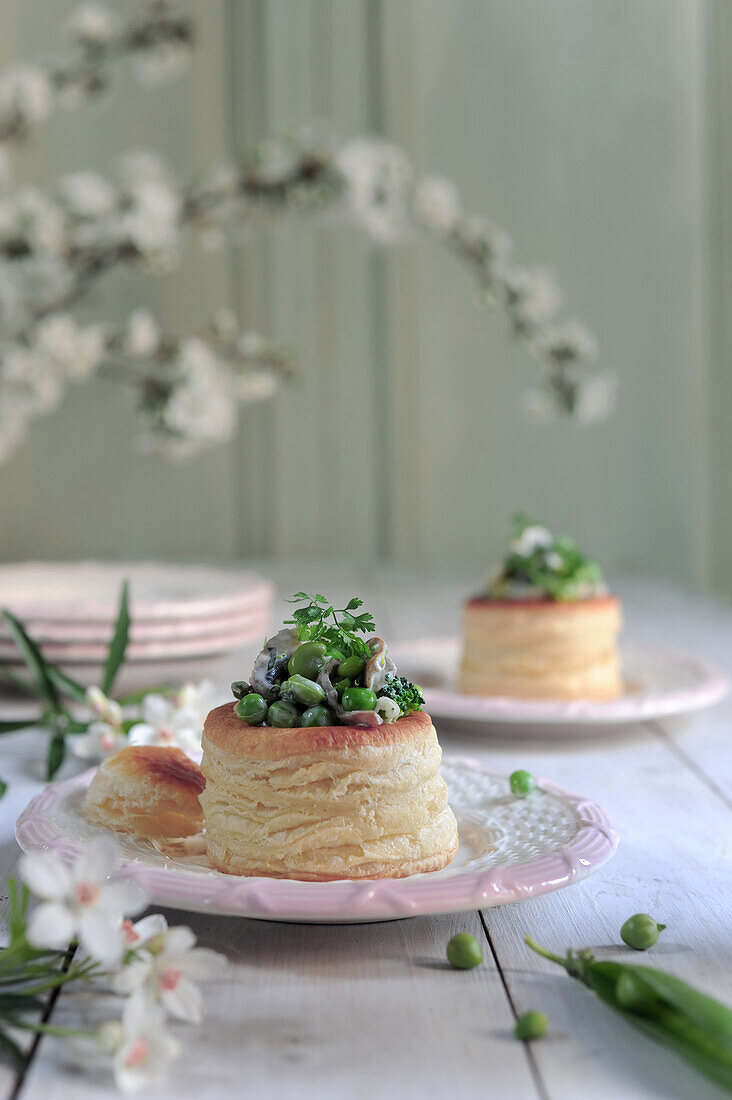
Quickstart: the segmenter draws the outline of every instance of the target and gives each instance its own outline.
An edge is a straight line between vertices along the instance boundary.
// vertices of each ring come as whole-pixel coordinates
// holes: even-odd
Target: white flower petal
[[[192,1023],[201,1024],[203,1017],[203,1005],[201,992],[195,984],[185,977],[181,977],[173,989],[161,989],[159,993],[160,1001],[172,1017]]]
[[[225,956],[213,950],[206,948],[195,948],[179,960],[178,964],[188,977],[193,978],[200,981],[218,975],[226,968],[227,962]]]
[[[119,969],[112,978],[112,988],[117,994],[127,996],[143,988],[149,977],[152,966],[152,958],[148,956],[134,959]]]
[[[58,902],[48,902],[40,905],[31,913],[28,919],[26,932],[28,941],[34,948],[46,948],[62,950],[67,948],[75,933],[75,924],[73,914],[68,907]]]
[[[121,880],[106,884],[98,897],[96,908],[106,914],[116,914],[120,919],[124,916],[133,916],[142,911],[149,903],[149,897],[143,888],[136,882]]]
[[[165,940],[164,953],[167,955],[179,955],[184,954],[192,949],[196,943],[196,937],[192,930],[186,926],[175,926],[168,930]]]
[[[118,861],[118,852],[114,843],[107,838],[99,837],[88,842],[83,848],[72,869],[72,877],[75,883],[91,883],[102,884],[113,870]]]
[[[134,943],[130,943],[130,946],[138,947],[142,946],[153,937],[163,935],[166,933],[168,926],[166,918],[161,914],[156,913],[143,918],[131,927],[137,939]]]
[[[150,725],[155,726],[167,720],[172,709],[171,703],[164,696],[157,694],[147,694],[144,699],[142,706],[144,719]]]
[[[48,899],[59,899],[69,895],[72,882],[69,870],[56,854],[50,851],[37,851],[24,854],[19,861],[18,869],[19,877],[37,897]]]
[[[114,967],[118,965],[126,948],[119,921],[94,909],[82,911],[79,922],[79,943],[84,952],[107,967]]]

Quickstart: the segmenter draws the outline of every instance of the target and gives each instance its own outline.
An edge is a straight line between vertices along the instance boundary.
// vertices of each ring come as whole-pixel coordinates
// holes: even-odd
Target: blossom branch
[[[60,103],[94,98],[109,87],[112,65],[130,57],[135,59],[137,74],[142,83],[158,82],[181,71],[194,40],[194,29],[191,21],[173,9],[163,0],[155,0],[140,17],[124,26],[114,12],[96,3],[84,4],[73,13],[69,28],[77,44],[77,52],[70,59],[58,62],[18,65],[7,70],[0,81],[0,145],[19,144],[27,139],[33,126],[45,120]]]
[[[401,150],[381,140],[362,138],[340,141],[327,129],[312,124],[290,137],[265,141],[239,166],[220,167],[186,188],[176,184],[158,157],[151,154],[126,154],[113,181],[88,170],[63,177],[50,195],[34,187],[18,187],[0,196],[0,330],[5,332],[0,388],[0,460],[22,441],[28,419],[56,407],[62,387],[54,360],[63,359],[65,372],[79,382],[95,373],[136,386],[146,448],[182,458],[234,434],[237,402],[269,397],[291,371],[285,356],[257,338],[257,354],[215,332],[174,341],[159,339],[148,364],[120,355],[122,336],[101,335],[101,326],[85,328],[81,352],[69,333],[75,322],[67,315],[107,273],[123,265],[161,273],[178,265],[185,230],[193,231],[204,248],[219,248],[259,219],[297,215],[349,217],[379,244],[389,244],[417,232],[446,248],[468,269],[481,301],[503,309],[511,333],[542,366],[542,387],[527,395],[526,411],[544,419],[557,410],[584,421],[606,416],[613,403],[613,379],[586,371],[598,352],[593,335],[576,321],[557,321],[561,294],[546,271],[515,264],[509,236],[487,219],[465,212],[456,186],[446,179],[417,175]],[[95,4],[84,5],[72,20],[81,51],[81,59],[44,71],[45,84],[60,95],[64,88],[100,90],[111,61],[131,53],[170,74],[170,50],[179,63],[193,39],[193,27],[163,0],[155,0],[143,18],[124,27],[114,14]],[[48,114],[47,95],[26,69],[23,79],[13,70],[0,79],[0,141],[24,137],[30,123]]]

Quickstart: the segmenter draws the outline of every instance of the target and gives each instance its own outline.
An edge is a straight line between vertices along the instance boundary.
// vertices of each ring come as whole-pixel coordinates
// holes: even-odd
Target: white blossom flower
[[[106,722],[96,721],[90,724],[85,734],[75,735],[70,739],[71,749],[74,755],[81,759],[100,760],[117,751],[128,743],[127,738],[122,730]]]
[[[292,145],[282,140],[269,138],[259,143],[257,150],[257,175],[269,183],[278,183],[288,178],[293,172],[297,163],[296,151]]]
[[[113,976],[112,985],[115,992],[124,995],[146,993],[157,1001],[172,1017],[194,1023],[200,1023],[203,1017],[201,992],[195,982],[218,974],[226,963],[224,957],[209,949],[195,947],[196,937],[189,927],[166,928],[143,939],[142,944],[135,944],[135,956]]]
[[[232,437],[236,426],[236,406],[229,389],[227,373],[209,347],[198,338],[192,337],[181,342],[178,362],[183,381],[173,391],[162,412],[163,426],[172,432],[184,438],[202,443],[223,441]]]
[[[77,342],[77,328],[76,323],[70,314],[59,312],[48,316],[39,322],[35,331],[35,340],[36,348],[50,358],[61,363],[68,363],[75,354]]]
[[[142,948],[150,940],[166,932],[168,926],[166,918],[161,914],[152,914],[134,923],[127,917],[122,923],[121,930],[125,944],[128,950]]]
[[[461,220],[459,227],[460,236],[471,250],[481,255],[494,274],[500,276],[507,270],[512,250],[512,243],[508,234],[497,226],[489,219],[481,215],[470,215]]]
[[[41,900],[28,919],[27,934],[29,943],[36,948],[64,949],[73,938],[77,936],[83,952],[108,967],[119,964],[125,949],[121,926],[124,915],[133,915],[145,907],[147,900],[143,891],[136,883],[107,880],[117,864],[117,854],[113,843],[104,837],[87,843],[72,865],[68,867],[51,849],[24,853],[19,863],[19,875],[33,894]]]
[[[586,327],[576,321],[569,321],[560,325],[549,326],[538,335],[535,342],[535,349],[558,364],[562,364],[593,360],[597,356],[598,348],[595,338]]]
[[[408,160],[400,149],[382,140],[364,138],[347,141],[337,152],[335,162],[346,183],[347,200],[355,216],[360,220],[374,239],[385,243],[397,239],[403,234],[407,224],[407,191],[411,181],[412,170]]]
[[[512,553],[528,558],[535,550],[551,546],[554,540],[551,533],[547,528],[537,525],[533,525],[524,529],[519,538],[510,543]]]
[[[5,70],[0,80],[0,112],[7,115],[19,114],[22,118],[31,122],[40,122],[50,114],[53,98],[53,88],[47,73],[40,67],[29,64],[20,64]]]
[[[182,43],[170,42],[164,42],[159,45],[135,56],[133,60],[133,70],[139,83],[146,87],[158,87],[164,84],[169,83],[178,78],[186,72],[190,63],[190,50],[188,46]]]
[[[248,331],[241,334],[237,341],[237,347],[241,354],[249,358],[255,359],[263,354],[266,349],[266,343],[263,336],[258,332]]]
[[[87,688],[86,703],[97,717],[89,726],[85,734],[73,736],[70,741],[72,752],[79,758],[100,760],[127,744],[127,739],[122,724],[122,710],[118,702],[111,699],[97,686]]]
[[[106,349],[106,327],[101,324],[83,326],[78,332],[75,353],[72,359],[67,365],[67,372],[74,381],[85,381],[94,373],[104,357]]]
[[[132,726],[128,736],[129,743],[135,745],[153,745],[180,748],[195,761],[200,761],[201,753],[202,719],[194,706],[178,706],[175,700],[154,693],[145,696],[142,705],[142,721]]]
[[[554,551],[550,551],[546,556],[546,566],[551,570],[557,571],[562,569],[564,564],[564,560],[560,554]]]
[[[118,17],[106,7],[96,3],[86,3],[73,11],[69,23],[70,32],[83,43],[94,45],[104,45],[114,36],[120,26]]]
[[[180,197],[172,186],[162,179],[149,179],[139,182],[130,189],[131,208],[122,219],[122,226],[125,233],[142,254],[174,251],[178,242],[181,207]]]
[[[112,1053],[115,1081],[119,1089],[128,1095],[139,1093],[161,1083],[165,1079],[170,1065],[181,1055],[180,1043],[172,1033],[166,1029],[164,1013],[149,997],[142,995],[129,997],[125,1004],[120,1027],[112,1020],[98,1036]]]
[[[461,214],[461,203],[458,189],[451,181],[435,176],[426,176],[419,180],[415,189],[413,204],[415,218],[426,228],[441,235],[449,235]]]
[[[213,705],[217,695],[215,682],[210,679],[204,679],[196,683],[190,682],[183,685],[173,693],[172,700],[176,706],[190,712],[196,716],[197,721],[201,727]]]
[[[86,703],[93,712],[99,719],[116,727],[120,727],[122,722],[122,709],[118,702],[110,698],[97,686],[90,686],[86,693]]]
[[[89,378],[103,358],[106,346],[104,325],[92,325],[80,328],[68,313],[54,313],[39,322],[35,330],[36,350],[54,363],[59,365],[69,377],[77,381],[83,381]]]
[[[59,185],[59,192],[68,206],[76,215],[86,218],[99,218],[110,214],[116,206],[118,195],[114,186],[97,172],[86,170],[69,174],[61,179]]]
[[[4,400],[12,396],[19,404],[28,416],[50,413],[57,408],[61,401],[64,389],[63,376],[57,365],[44,356],[21,345],[12,345],[3,351],[0,375],[5,388]]]
[[[606,371],[580,381],[575,410],[576,419],[581,423],[586,424],[601,421],[610,417],[615,410],[617,394],[617,377],[612,372]]]
[[[509,300],[509,305],[519,325],[536,326],[546,324],[556,313],[561,303],[561,297],[555,281],[549,273],[541,268],[536,267],[527,269],[521,268],[513,269],[505,274],[504,281]]]
[[[8,200],[0,204],[0,234],[4,236],[23,236],[31,250],[56,254],[60,253],[66,245],[66,219],[63,212],[57,204],[36,187],[20,187]]]
[[[159,348],[161,336],[160,329],[154,317],[149,311],[140,308],[132,312],[128,320],[124,340],[124,350],[131,356],[135,358],[148,358],[154,355]]]

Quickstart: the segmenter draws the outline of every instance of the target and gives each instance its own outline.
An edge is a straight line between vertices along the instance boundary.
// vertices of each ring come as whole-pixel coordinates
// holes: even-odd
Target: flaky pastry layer
[[[458,850],[457,825],[447,799],[447,789],[439,771],[441,752],[430,718],[421,712],[380,727],[317,727],[306,729],[277,729],[245,726],[236,716],[230,703],[211,712],[204,728],[202,769],[207,783],[200,800],[204,811],[209,860],[220,870],[234,874],[322,880],[342,878],[398,877],[444,867]]]
[[[530,603],[476,599],[466,605],[464,616],[464,648],[459,674],[459,690],[467,694],[556,699],[613,699],[621,693],[622,684],[616,639],[621,625],[620,605],[615,597],[608,596],[571,602],[537,601]]]

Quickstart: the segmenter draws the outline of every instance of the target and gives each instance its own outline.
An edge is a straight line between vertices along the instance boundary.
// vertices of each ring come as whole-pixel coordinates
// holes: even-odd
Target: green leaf
[[[8,785],[6,781],[0,778],[0,799],[2,799],[7,791]]]
[[[14,876],[10,876],[7,881],[9,900],[9,911],[8,926],[12,941],[25,936],[25,922],[30,894],[29,889],[24,883],[18,889],[18,883]]]
[[[21,1049],[18,1045],[4,1030],[0,1029],[0,1056],[6,1063],[10,1063],[17,1071],[21,1070],[27,1061]]]
[[[39,719],[30,719],[28,720],[13,720],[0,721],[0,735],[17,731],[27,727],[36,726],[39,724]]]
[[[49,782],[53,779],[64,761],[66,753],[66,749],[65,740],[63,734],[55,733],[51,739],[49,744],[46,763],[46,777]]]
[[[3,616],[30,672],[36,681],[39,689],[53,711],[58,712],[60,708],[58,693],[49,676],[46,662],[36,644],[29,636],[18,619],[5,609]]]
[[[49,677],[60,690],[67,695],[79,701],[85,702],[87,693],[85,687],[69,676],[56,666],[47,662],[47,669]]]
[[[0,679],[12,685],[23,693],[36,698],[43,697],[40,689],[34,684],[29,682],[18,676],[5,666],[0,665]]]
[[[110,644],[102,682],[102,690],[106,696],[110,694],[117,674],[123,662],[129,638],[130,617],[129,612],[129,583],[126,579],[122,585],[119,608],[114,634]]]

